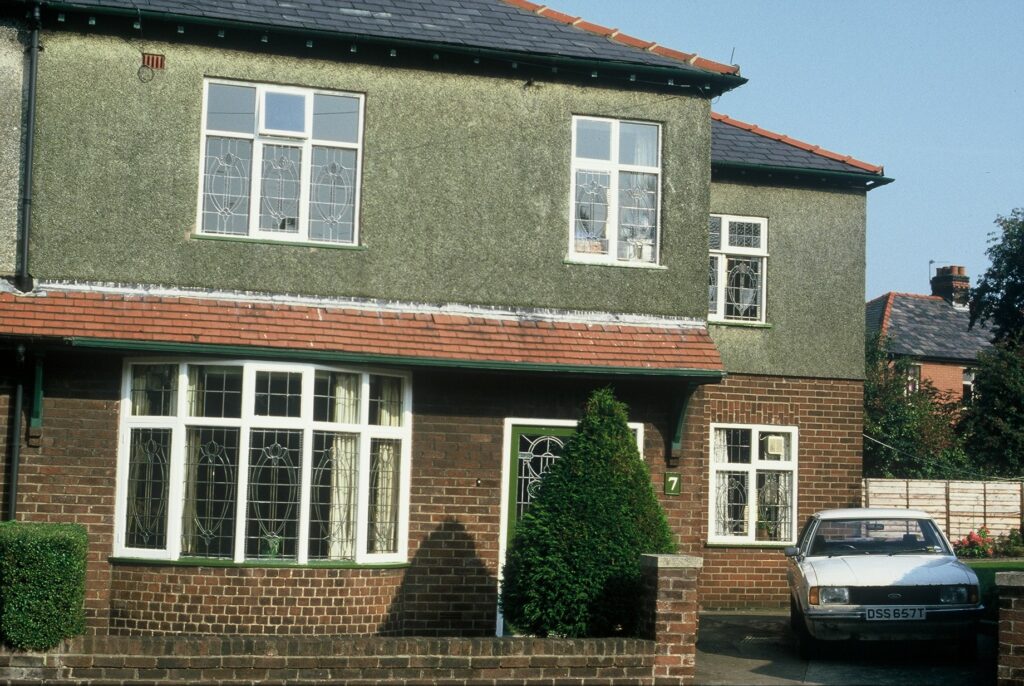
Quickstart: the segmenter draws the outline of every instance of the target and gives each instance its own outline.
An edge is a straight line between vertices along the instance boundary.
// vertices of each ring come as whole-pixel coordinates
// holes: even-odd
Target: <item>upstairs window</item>
[[[660,207],[660,126],[656,124],[589,117],[573,117],[571,201],[572,210],[569,258],[575,261],[641,265],[658,264]]]
[[[199,230],[200,234],[336,244],[356,244],[358,236],[359,186],[363,117],[363,97],[357,94],[212,80],[206,82],[204,97]]]
[[[767,218],[724,215],[711,215],[709,221],[709,257],[708,311],[710,320],[761,323],[765,322],[765,309],[764,304],[767,251]]]

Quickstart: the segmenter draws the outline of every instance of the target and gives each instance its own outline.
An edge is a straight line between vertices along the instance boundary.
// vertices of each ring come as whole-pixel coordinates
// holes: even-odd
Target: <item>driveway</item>
[[[953,648],[940,642],[896,643],[866,642],[827,647],[820,655],[806,662],[798,658],[789,628],[788,612],[765,613],[701,613],[698,633],[696,683],[702,686],[723,685],[784,685],[807,684],[854,686],[952,686],[956,685],[987,686],[995,684],[996,641],[992,635],[980,634],[976,660],[955,654]]]

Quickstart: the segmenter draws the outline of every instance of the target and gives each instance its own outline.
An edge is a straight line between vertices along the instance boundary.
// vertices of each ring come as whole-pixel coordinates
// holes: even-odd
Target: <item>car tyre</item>
[[[795,599],[790,597],[790,622],[793,632],[795,640],[797,653],[801,660],[809,660],[817,654],[818,650],[818,641],[812,636],[807,628],[805,619]]]

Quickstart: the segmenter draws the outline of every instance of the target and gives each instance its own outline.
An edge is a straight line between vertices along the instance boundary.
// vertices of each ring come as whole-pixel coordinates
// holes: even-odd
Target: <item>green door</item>
[[[518,425],[512,427],[510,451],[508,527],[506,533],[506,541],[510,544],[517,524],[528,509],[536,494],[542,477],[562,454],[566,442],[576,431],[575,426],[563,426],[559,427]]]

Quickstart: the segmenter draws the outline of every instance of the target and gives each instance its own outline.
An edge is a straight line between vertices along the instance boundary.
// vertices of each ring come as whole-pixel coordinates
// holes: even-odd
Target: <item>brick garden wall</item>
[[[999,604],[999,613],[997,670],[996,674],[998,686],[1024,686],[1024,572],[997,572],[995,576],[998,588]]]

